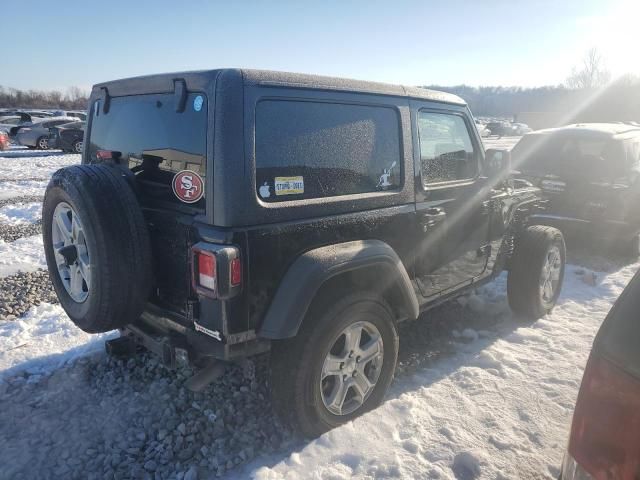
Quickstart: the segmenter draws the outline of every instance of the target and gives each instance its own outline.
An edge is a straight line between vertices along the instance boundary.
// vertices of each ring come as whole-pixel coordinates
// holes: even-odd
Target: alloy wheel
[[[342,331],[334,341],[324,360],[320,381],[321,394],[324,405],[332,414],[340,416],[352,413],[362,406],[374,389],[379,378],[382,367],[384,355],[382,337],[376,326],[366,321],[361,321],[350,325]]]
[[[62,202],[56,206],[53,214],[52,231],[52,243],[58,272],[63,285],[71,298],[78,303],[84,302],[88,296],[91,284],[91,270],[89,253],[82,224],[74,209],[68,203]]]

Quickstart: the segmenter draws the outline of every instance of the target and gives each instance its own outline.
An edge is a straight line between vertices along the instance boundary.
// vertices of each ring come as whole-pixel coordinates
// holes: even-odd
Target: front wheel
[[[357,293],[332,302],[323,302],[322,307],[334,304],[322,312],[319,304],[308,314],[298,335],[291,339],[274,342],[272,350],[271,367],[272,391],[275,409],[283,420],[304,436],[315,437],[376,407],[380,404],[392,380],[396,365],[398,349],[398,337],[391,309],[383,299],[366,293]]]
[[[509,304],[514,313],[528,320],[537,320],[552,310],[555,305],[560,294],[564,276],[566,256],[566,248],[562,233],[555,228],[537,225],[526,228],[518,238],[513,256],[510,263],[507,285]]]

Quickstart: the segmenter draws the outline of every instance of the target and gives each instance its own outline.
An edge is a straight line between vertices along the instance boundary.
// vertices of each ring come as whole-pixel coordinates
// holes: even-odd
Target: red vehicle
[[[0,150],[5,150],[9,148],[9,144],[10,144],[8,133],[0,130]]]
[[[564,459],[561,480],[595,479],[635,480],[640,478],[640,347],[640,271],[634,277],[609,313],[596,337],[584,374],[575,409],[567,452]]]

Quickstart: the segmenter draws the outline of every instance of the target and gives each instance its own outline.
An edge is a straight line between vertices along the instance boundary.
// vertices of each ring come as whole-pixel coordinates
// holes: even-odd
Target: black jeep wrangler
[[[169,366],[186,359],[200,370],[188,382],[191,388],[200,389],[221,373],[223,364],[269,351],[275,409],[295,428],[309,436],[317,435],[379,405],[394,375],[398,348],[397,322],[415,319],[425,310],[508,271],[508,297],[513,310],[523,318],[535,319],[552,310],[561,289],[566,251],[562,234],[551,226],[529,226],[528,217],[542,209],[538,188],[509,176],[509,155],[498,150],[485,153],[467,105],[457,96],[416,88],[286,73],[227,69],[142,77],[94,85],[81,164],[56,171],[48,187],[43,207],[44,241],[49,270],[57,295],[70,318],[87,333],[120,330],[122,335],[107,347],[120,353],[141,345],[161,355]]]

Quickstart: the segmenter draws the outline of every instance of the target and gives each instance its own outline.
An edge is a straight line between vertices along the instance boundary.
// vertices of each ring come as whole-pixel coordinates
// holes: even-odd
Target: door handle
[[[425,232],[443,220],[446,216],[446,211],[439,207],[432,207],[427,209],[422,213],[423,223],[423,231]]]
[[[424,212],[424,217],[430,218],[431,217],[435,217],[446,216],[446,214],[445,210],[439,207],[433,207],[426,209]]]

